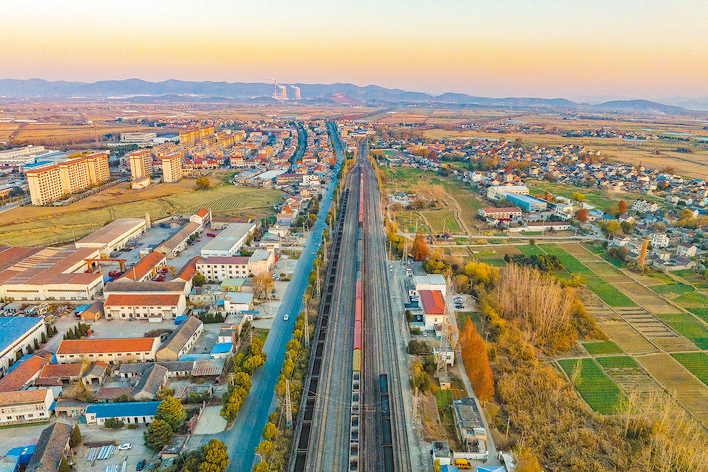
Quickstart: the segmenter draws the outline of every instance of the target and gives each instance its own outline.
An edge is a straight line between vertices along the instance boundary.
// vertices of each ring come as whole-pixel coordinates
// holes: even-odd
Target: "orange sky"
[[[700,2],[620,1],[476,1],[470,0],[430,1],[407,0],[379,2],[277,1],[143,1],[107,2],[30,0],[0,7],[3,29],[0,45],[0,77],[90,81],[136,77],[148,80],[168,79],[267,82],[271,77],[283,82],[374,84],[433,93],[452,91],[488,96],[533,96],[577,98],[603,96],[655,98],[708,95],[708,9]]]

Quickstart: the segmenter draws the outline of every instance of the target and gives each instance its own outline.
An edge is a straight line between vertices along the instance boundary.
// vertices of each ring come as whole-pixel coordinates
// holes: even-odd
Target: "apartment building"
[[[136,180],[147,176],[149,177],[152,173],[152,156],[150,150],[145,149],[134,151],[128,154],[128,158],[130,163],[131,176],[133,180]]]
[[[0,425],[5,425],[36,422],[49,420],[51,413],[50,409],[54,401],[53,393],[51,389],[39,389],[37,390],[28,390],[13,392],[0,393]]]
[[[208,257],[196,264],[196,270],[206,278],[207,282],[211,283],[216,282],[220,282],[229,278],[244,278],[249,276],[249,257],[243,256],[232,256],[230,257]]]
[[[27,176],[31,199],[34,205],[44,205],[60,199],[65,196],[84,190],[92,185],[97,185],[107,181],[110,177],[108,163],[108,153],[95,153],[90,155],[62,162],[35,168],[27,172]]]
[[[162,157],[163,181],[167,183],[180,181],[183,176],[182,163],[182,157],[181,153],[174,153],[169,155]]]

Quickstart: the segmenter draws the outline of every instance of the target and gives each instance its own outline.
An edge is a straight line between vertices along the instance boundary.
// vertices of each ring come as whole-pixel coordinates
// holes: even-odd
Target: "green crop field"
[[[590,275],[594,275],[593,272],[574,257],[566,252],[565,250],[554,244],[545,244],[540,246],[545,252],[551,255],[555,255],[560,259],[568,273],[583,275],[583,276]]]
[[[692,342],[701,349],[704,350],[708,349],[708,327],[690,315],[685,313],[678,313],[674,314],[660,314],[656,316],[665,322],[674,329]]]
[[[504,259],[500,258],[492,257],[484,258],[486,257],[481,257],[479,258],[480,262],[487,264],[493,267],[504,267],[507,265]]]
[[[420,212],[428,221],[430,223],[432,231],[436,233],[450,232],[459,233],[460,229],[458,222],[454,217],[453,212],[449,210],[434,210],[430,211]]]
[[[625,396],[618,387],[605,373],[600,366],[594,359],[588,358],[582,359],[566,359],[558,361],[561,367],[571,380],[579,365],[580,367],[580,372],[575,382],[575,387],[581,396],[588,404],[592,409],[602,414],[613,414],[617,412],[624,400]]]
[[[706,322],[708,323],[708,307],[695,307],[693,308],[687,308],[688,310],[689,311]]]
[[[593,253],[601,257],[608,262],[617,268],[621,268],[625,265],[619,260],[608,256],[606,252],[602,246],[597,244],[591,243],[583,243],[582,246],[589,250]]]
[[[594,292],[611,307],[634,307],[638,305],[615,287],[607,283],[601,278],[597,276],[592,276],[590,277],[585,277],[587,287]]]
[[[523,254],[527,256],[536,255],[540,255],[545,254],[545,251],[540,247],[536,245],[521,245],[519,246],[513,246],[517,249]]]
[[[673,301],[683,306],[704,305],[702,306],[708,305],[708,298],[707,296],[697,292],[688,292],[683,294]]]
[[[630,369],[639,367],[638,363],[632,357],[628,356],[610,356],[608,357],[601,357],[596,359],[604,369]]]
[[[692,286],[680,283],[673,283],[671,284],[654,286],[650,288],[655,292],[661,294],[682,294],[696,290]]]
[[[697,352],[693,353],[677,353],[671,354],[672,356],[705,384],[708,385],[708,353],[702,352]]]
[[[599,341],[597,342],[587,342],[583,343],[583,347],[592,355],[622,353],[620,352],[624,352],[614,342],[610,341]]]

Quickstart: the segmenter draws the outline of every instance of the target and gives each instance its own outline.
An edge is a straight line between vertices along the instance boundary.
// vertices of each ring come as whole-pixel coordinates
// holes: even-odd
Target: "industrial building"
[[[21,391],[0,393],[0,426],[18,424],[47,421],[51,415],[51,408],[54,401],[54,396],[51,389],[39,389],[35,390],[25,390]]]
[[[124,248],[127,242],[137,238],[143,234],[147,227],[146,219],[137,218],[119,218],[89,235],[76,242],[75,245],[78,248],[91,248],[98,249],[102,255],[109,256],[111,252]]]
[[[95,404],[89,405],[86,409],[86,423],[93,424],[103,425],[107,419],[114,418],[127,424],[147,424],[153,421],[159,405],[161,401],[148,401],[144,402],[122,402]]]
[[[489,218],[499,220],[516,220],[522,218],[522,210],[517,207],[507,207],[499,208],[490,207],[486,208],[480,208],[477,213],[483,218]]]
[[[155,322],[159,322],[165,319],[173,319],[184,314],[186,308],[186,291],[192,287],[187,287],[188,281],[179,280],[168,282],[154,282],[150,281],[136,282],[123,278],[118,281],[110,282],[105,286],[104,293],[106,297],[103,308],[106,319],[140,319]]]
[[[156,356],[156,361],[176,361],[190,350],[203,331],[203,322],[194,316],[189,316],[186,320],[179,325],[177,329],[173,331],[158,350]]]
[[[148,146],[152,145],[154,141],[157,137],[157,134],[153,132],[130,132],[126,133],[121,133],[121,143],[127,145],[134,144],[140,146]]]
[[[156,247],[155,251],[162,253],[168,258],[173,258],[177,256],[187,247],[189,239],[192,235],[197,234],[203,229],[198,222],[190,221],[186,226],[173,236]]]
[[[57,163],[53,163],[33,168],[26,172],[31,199],[33,205],[45,205],[63,198],[69,195],[86,189],[92,185],[98,185],[105,182],[110,178],[107,153],[102,152]]]
[[[101,361],[110,364],[123,362],[154,361],[156,352],[159,346],[159,337],[152,338],[145,337],[141,338],[97,339],[62,340],[56,354],[57,362],[61,364]]]
[[[255,229],[255,224],[251,223],[235,223],[230,225],[225,229],[211,241],[204,246],[201,251],[202,258],[211,256],[222,257],[234,256],[243,246]]]
[[[63,423],[57,422],[44,429],[40,435],[33,455],[24,472],[57,472],[62,459],[69,457],[70,447],[70,440],[73,429],[73,426]]]
[[[29,347],[34,348],[35,341],[39,343],[43,333],[46,337],[46,327],[43,317],[2,317],[0,320],[0,370],[4,373],[12,363],[16,361],[18,353],[22,355],[26,354]]]
[[[454,401],[452,407],[456,430],[459,438],[460,443],[464,449],[465,453],[456,453],[454,457],[462,457],[475,460],[485,460],[488,458],[487,439],[487,432],[482,419],[482,414],[475,398],[469,397]]]
[[[276,263],[275,252],[264,249],[257,249],[250,257],[248,261],[248,271],[254,276],[269,272]]]
[[[521,185],[516,186],[510,185],[512,186],[492,186],[488,188],[487,193],[487,198],[490,200],[501,200],[506,198],[506,194],[528,195],[529,191],[528,187]]]
[[[167,183],[180,181],[183,177],[182,158],[181,153],[173,153],[166,156],[162,157],[161,161],[163,173],[163,182]]]
[[[124,278],[138,282],[141,282],[147,280],[153,280],[155,273],[154,269],[166,266],[166,258],[164,254],[154,251],[143,258],[131,269],[124,274]]]
[[[526,212],[538,212],[545,211],[548,205],[547,202],[537,199],[528,195],[511,193],[503,194],[509,201],[520,208]]]

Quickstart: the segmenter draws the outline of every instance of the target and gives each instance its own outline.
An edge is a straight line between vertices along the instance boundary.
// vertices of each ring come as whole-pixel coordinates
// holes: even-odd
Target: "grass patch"
[[[708,328],[703,324],[690,315],[683,313],[679,313],[675,314],[663,314],[655,315],[688,339],[701,349],[704,350],[708,349]]]
[[[708,353],[702,352],[698,352],[694,353],[677,353],[671,354],[672,356],[705,384],[708,385]]]
[[[504,259],[494,258],[485,258],[481,257],[479,261],[494,267],[505,267],[507,264]]]
[[[449,408],[452,404],[454,399],[452,391],[448,390],[438,390],[435,394],[437,404],[438,408]]]
[[[460,229],[458,222],[454,217],[453,212],[449,210],[434,210],[430,211],[421,212],[430,224],[433,232],[438,233],[448,232],[459,233]]]
[[[611,307],[634,307],[638,305],[615,287],[607,283],[601,278],[597,276],[592,276],[590,277],[585,277],[587,287],[595,293]]]
[[[613,414],[617,412],[625,398],[625,396],[618,387],[605,373],[597,362],[593,359],[589,358],[583,359],[566,359],[558,361],[561,367],[566,373],[571,380],[579,367],[580,371],[575,381],[574,385],[583,399],[585,400],[592,409],[602,414]]]
[[[639,366],[635,359],[629,356],[612,356],[608,357],[601,357],[596,359],[599,363],[604,369],[626,369],[639,368]]]
[[[583,343],[583,347],[592,355],[621,353],[622,351],[617,344],[612,341],[601,341],[597,342],[589,342]]]
[[[479,313],[475,312],[456,311],[456,313],[458,328],[461,331],[468,320],[470,320],[474,323],[477,330],[480,334],[483,330],[483,326],[482,319]]]

